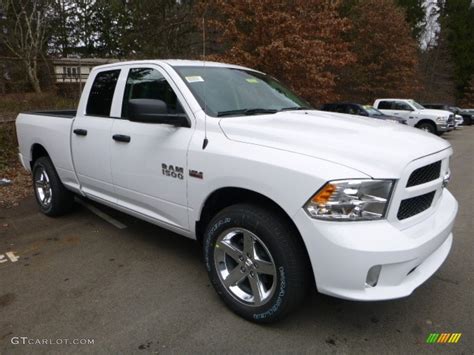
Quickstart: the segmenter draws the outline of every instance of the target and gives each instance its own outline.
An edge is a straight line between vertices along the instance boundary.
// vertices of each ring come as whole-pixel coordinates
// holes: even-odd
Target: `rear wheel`
[[[304,249],[295,230],[276,213],[258,206],[247,204],[239,204],[224,209],[210,222],[204,236],[204,256],[210,279],[217,292],[229,308],[239,315],[249,320],[260,323],[268,323],[280,319],[302,302],[308,286],[307,257]]]
[[[417,128],[418,128],[422,130],[433,134],[437,134],[437,129],[435,125],[433,123],[429,122],[423,122],[419,124],[418,123]]]
[[[35,162],[33,166],[33,183],[35,196],[41,212],[49,216],[57,216],[62,215],[70,211],[73,205],[74,197],[72,193],[66,189],[60,180],[54,167],[51,161],[48,157],[40,157]]]

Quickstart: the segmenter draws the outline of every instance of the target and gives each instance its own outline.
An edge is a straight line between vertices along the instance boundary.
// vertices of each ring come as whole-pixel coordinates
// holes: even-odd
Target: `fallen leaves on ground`
[[[22,167],[20,163],[14,163],[8,167],[0,170],[0,179],[5,178],[11,180],[11,184],[3,186],[0,186],[0,208],[9,208],[17,206],[23,198],[32,195],[32,182],[31,175]]]

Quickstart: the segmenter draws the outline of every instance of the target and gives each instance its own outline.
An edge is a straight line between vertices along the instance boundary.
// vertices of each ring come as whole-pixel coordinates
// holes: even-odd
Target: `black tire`
[[[437,130],[436,125],[430,122],[423,122],[419,124],[418,123],[417,128],[418,128],[422,130],[426,131],[433,134],[438,134]]]
[[[270,209],[250,204],[238,204],[226,208],[216,215],[206,228],[203,243],[204,258],[211,283],[226,305],[237,314],[248,320],[258,323],[269,323],[274,322],[282,318],[301,303],[307,292],[308,286],[311,282],[309,276],[309,261],[302,242],[294,227],[287,223],[281,215]],[[218,239],[236,229],[251,231],[257,239],[253,239],[257,257],[259,243],[263,242],[264,246],[269,253],[274,265],[275,277],[261,274],[263,264],[254,266],[255,275],[251,278],[252,271],[248,268],[249,276],[234,287],[240,287],[245,289],[245,282],[251,285],[252,279],[255,286],[255,279],[274,285],[273,294],[269,293],[266,301],[259,305],[248,304],[239,299],[225,285],[221,275],[216,266],[215,254],[219,246],[216,247]],[[241,265],[246,266],[247,258],[235,267],[242,271]],[[263,262],[263,260],[254,260],[255,264]],[[229,262],[237,263],[231,258]],[[217,253],[222,253],[222,247]],[[251,286],[246,286],[249,291]]]
[[[33,186],[36,199],[41,212],[50,217],[64,215],[72,209],[74,201],[74,197],[73,193],[66,189],[62,183],[49,157],[44,156],[37,159],[34,163],[32,171],[33,181]],[[41,191],[44,187],[50,190],[50,194],[43,193],[43,197],[38,189],[41,184]],[[39,180],[46,175],[48,181],[45,183],[44,181],[40,183]],[[44,196],[49,196],[46,202]],[[41,175],[42,171],[46,174]]]
[[[463,125],[470,126],[472,125],[472,116],[470,117],[465,116],[464,118],[464,122]]]

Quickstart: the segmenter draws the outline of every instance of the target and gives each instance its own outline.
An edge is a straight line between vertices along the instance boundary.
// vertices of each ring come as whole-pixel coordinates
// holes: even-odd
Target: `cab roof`
[[[258,72],[257,70],[237,65],[218,62],[210,61],[189,60],[173,59],[168,59],[164,60],[147,60],[125,61],[121,61],[103,65],[98,66],[93,69],[99,70],[104,69],[110,67],[115,67],[123,65],[136,65],[148,63],[149,64],[163,64],[168,65],[172,67],[187,66],[217,67],[232,68],[238,69],[249,70]]]

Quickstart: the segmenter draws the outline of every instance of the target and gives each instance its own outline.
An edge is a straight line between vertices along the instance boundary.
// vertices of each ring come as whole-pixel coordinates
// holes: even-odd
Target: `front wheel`
[[[280,319],[301,303],[308,287],[307,257],[297,232],[276,213],[255,205],[242,204],[229,207],[221,211],[209,224],[204,236],[204,256],[210,279],[215,289],[227,306],[240,316],[258,323],[269,323]]]
[[[435,125],[433,123],[427,122],[423,122],[419,124],[418,123],[417,128],[418,128],[422,130],[433,134],[437,134],[437,130]]]

